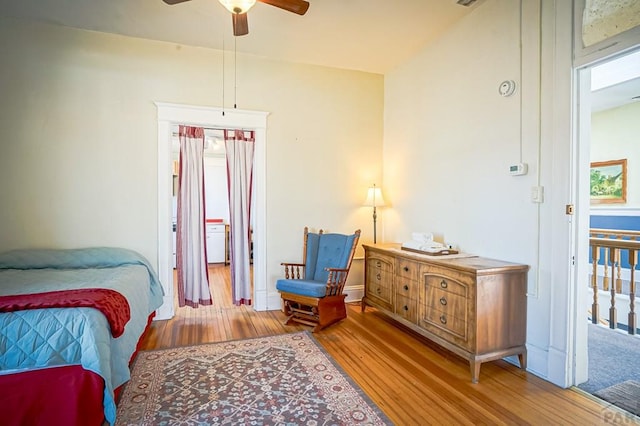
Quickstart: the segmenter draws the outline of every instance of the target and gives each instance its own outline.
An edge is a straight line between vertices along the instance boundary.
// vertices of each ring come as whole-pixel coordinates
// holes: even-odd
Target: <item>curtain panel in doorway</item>
[[[233,303],[237,305],[251,304],[252,290],[252,282],[250,274],[251,209],[252,187],[252,177],[255,141],[254,131],[232,130],[225,130],[224,133],[227,163],[230,221],[230,247],[231,279]]]
[[[209,287],[208,272],[206,254],[205,199],[204,176],[204,129],[199,127],[181,126],[179,128],[180,154],[179,189],[178,189],[176,246],[178,285],[178,297],[179,307],[188,306],[196,308],[200,305],[212,305],[212,299]]]

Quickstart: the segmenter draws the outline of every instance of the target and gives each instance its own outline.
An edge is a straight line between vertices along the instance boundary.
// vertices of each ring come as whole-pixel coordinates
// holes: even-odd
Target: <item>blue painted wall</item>
[[[619,230],[625,230],[640,231],[640,216],[634,216],[592,215],[590,217],[590,228],[614,229]],[[622,250],[621,263],[622,268],[630,268],[628,252]],[[599,264],[603,265],[603,249],[601,249]]]
[[[640,231],[640,216],[610,216],[590,215],[590,228],[597,228],[610,229],[629,230]]]

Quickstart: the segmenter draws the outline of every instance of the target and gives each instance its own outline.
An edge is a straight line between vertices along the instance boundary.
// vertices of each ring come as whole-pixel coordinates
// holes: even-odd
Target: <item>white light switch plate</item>
[[[531,198],[532,202],[537,203],[542,203],[544,200],[544,187],[542,186],[535,186],[531,188]]]

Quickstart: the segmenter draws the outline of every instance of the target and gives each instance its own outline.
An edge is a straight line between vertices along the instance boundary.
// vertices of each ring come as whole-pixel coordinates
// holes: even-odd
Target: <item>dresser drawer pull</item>
[[[442,280],[440,284],[441,288],[447,288],[448,286],[448,282],[447,284],[446,280]]]
[[[407,305],[404,305],[403,308],[405,311],[408,311],[409,309]]]
[[[446,315],[441,315],[440,318],[439,317],[441,323],[446,325],[447,324],[447,320],[445,316]]]
[[[376,293],[379,294],[381,293],[381,288],[379,287],[376,288]]]
[[[378,261],[377,260],[376,265],[379,269],[381,267],[381,263],[382,262]]]
[[[381,279],[381,275],[379,272],[376,276],[376,278],[379,282]]]
[[[407,284],[406,283],[403,287],[404,290],[407,291],[409,290],[409,288]]]
[[[441,305],[445,306],[447,305],[447,301],[445,297],[441,297],[440,300]]]
[[[406,273],[407,272],[409,271],[409,267],[405,266],[404,265],[403,269]]]

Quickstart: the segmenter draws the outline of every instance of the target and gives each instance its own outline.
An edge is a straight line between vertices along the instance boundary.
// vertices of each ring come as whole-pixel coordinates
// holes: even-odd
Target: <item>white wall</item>
[[[631,208],[640,209],[640,143],[638,139],[640,132],[640,101],[619,107],[592,114],[591,131],[591,162],[597,162],[627,158],[627,202],[623,204],[615,204],[592,206],[592,210],[618,208]]]
[[[157,257],[157,126],[155,101],[208,106],[222,106],[222,52],[211,50],[0,18],[0,57],[0,92],[4,98],[0,110],[1,145],[0,152],[0,250],[28,247],[76,247],[94,245],[122,246],[137,250],[155,264]],[[280,262],[301,257],[303,229],[305,225],[346,233],[362,227],[364,241],[371,240],[370,212],[361,206],[367,187],[381,176],[383,76],[373,74],[274,61],[238,54],[237,75],[237,104],[240,109],[269,112],[267,135],[267,281],[272,288],[276,278],[282,275]],[[233,106],[233,53],[226,52],[226,108]]]
[[[465,252],[529,265],[528,320],[527,336],[530,371],[563,386],[568,385],[567,368],[570,346],[567,331],[573,319],[570,281],[568,276],[569,252],[569,221],[564,214],[564,204],[570,203],[571,91],[571,5],[542,0],[542,12],[538,2],[523,2],[523,27],[521,31],[519,2],[508,0],[487,0],[437,41],[428,46],[409,62],[385,76],[384,189],[393,206],[381,213],[386,242],[409,240],[412,231],[431,231],[439,238],[456,244]],[[498,87],[503,80],[515,80],[519,88],[512,97],[500,97]],[[529,165],[529,173],[524,176],[509,176],[508,166],[521,161]],[[544,204],[532,203],[531,187],[544,186]],[[521,66],[519,42],[521,33],[523,44]],[[542,43],[542,68],[539,61],[540,39]],[[541,35],[538,24],[540,15],[543,23]]]

